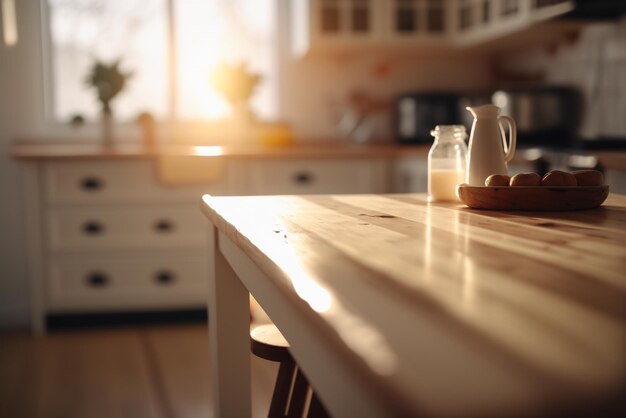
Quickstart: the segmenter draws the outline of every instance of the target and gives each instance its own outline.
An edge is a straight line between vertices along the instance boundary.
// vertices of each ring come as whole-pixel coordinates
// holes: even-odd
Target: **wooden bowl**
[[[460,200],[468,206],[475,209],[496,210],[541,211],[564,211],[590,209],[600,206],[608,196],[610,186],[548,187],[544,186],[528,187],[519,186],[515,187],[479,187],[461,184],[456,187]]]

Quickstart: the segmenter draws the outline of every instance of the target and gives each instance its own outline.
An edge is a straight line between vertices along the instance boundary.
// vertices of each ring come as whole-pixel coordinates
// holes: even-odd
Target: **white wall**
[[[418,52],[407,49],[381,48],[365,53],[346,55],[316,52],[301,59],[293,58],[290,49],[289,0],[278,0],[282,6],[279,10],[279,38],[282,43],[279,52],[281,74],[280,111],[282,117],[293,125],[298,138],[309,139],[330,138],[337,134],[335,105],[344,103],[350,91],[363,90],[376,99],[391,100],[399,93],[410,91],[448,91],[455,92],[488,88],[492,82],[487,59],[468,53],[457,52],[447,54]],[[389,72],[381,77],[379,70],[385,67]]]
[[[584,138],[608,137],[621,138],[626,137],[626,68],[626,17],[620,20],[590,24],[581,31],[579,38],[569,45],[560,45],[557,49],[549,48],[538,48],[522,54],[512,54],[503,60],[514,72],[543,73],[547,83],[575,86],[580,89],[585,100],[585,110],[579,134]]]
[[[0,43],[0,327],[22,325],[27,325],[29,318],[29,306],[24,218],[24,210],[22,190],[22,174],[19,163],[13,160],[10,155],[11,144],[18,137],[27,136],[35,131],[37,110],[42,107],[42,92],[39,23],[39,1],[16,1],[18,21],[18,45],[10,48]]]
[[[294,125],[297,136],[305,138],[329,138],[337,134],[336,118],[349,93],[356,90],[362,90],[375,99],[392,102],[394,97],[400,93],[411,91],[445,91],[458,92],[489,87],[489,73],[484,60],[458,55],[449,57],[427,58],[408,56],[402,58],[368,55],[344,59],[313,57],[300,61],[293,61],[286,69],[284,76],[284,84],[285,92],[281,99],[282,116]],[[390,75],[383,77],[374,74],[377,66],[388,66]]]

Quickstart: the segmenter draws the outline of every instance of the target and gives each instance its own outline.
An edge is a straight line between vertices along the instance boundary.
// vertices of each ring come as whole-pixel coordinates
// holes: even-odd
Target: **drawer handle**
[[[303,185],[311,184],[314,180],[314,175],[308,172],[297,172],[293,177],[293,181],[298,184]]]
[[[92,192],[97,191],[103,188],[104,188],[104,183],[100,178],[93,176],[88,176],[81,180],[81,181],[80,185],[83,190]]]
[[[175,227],[174,222],[171,221],[166,219],[161,219],[157,221],[156,221],[154,225],[154,228],[157,232],[162,233],[166,233],[171,232],[174,228]]]
[[[83,232],[87,235],[99,235],[103,233],[105,228],[103,224],[97,221],[87,221],[83,226]]]
[[[97,288],[101,288],[109,285],[110,281],[109,277],[105,273],[99,272],[95,272],[90,274],[86,277],[86,281],[89,286]]]
[[[173,283],[176,279],[176,275],[170,271],[164,270],[155,273],[154,278],[154,279],[158,284],[163,285],[169,285]]]

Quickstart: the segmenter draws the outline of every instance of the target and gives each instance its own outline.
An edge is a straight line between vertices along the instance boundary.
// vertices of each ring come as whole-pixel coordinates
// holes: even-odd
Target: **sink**
[[[224,177],[225,169],[224,159],[221,146],[191,146],[185,148],[184,152],[167,152],[159,153],[156,157],[156,162],[157,178],[161,183],[169,185],[202,184],[207,184],[220,181]]]

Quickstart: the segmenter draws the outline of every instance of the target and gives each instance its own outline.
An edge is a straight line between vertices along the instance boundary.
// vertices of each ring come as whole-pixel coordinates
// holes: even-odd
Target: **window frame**
[[[52,35],[48,0],[39,0],[40,14],[41,69],[43,105],[41,112],[41,122],[42,131],[51,132],[68,140],[79,139],[97,139],[101,133],[99,121],[88,121],[78,130],[70,126],[69,122],[55,119],[54,112],[54,101],[55,95]],[[165,4],[167,24],[167,72],[166,103],[167,113],[165,117],[156,121],[160,131],[160,135],[164,138],[185,136],[195,140],[199,137],[206,139],[207,135],[207,127],[209,132],[213,131],[221,125],[219,120],[191,118],[186,119],[177,117],[178,105],[177,83],[178,65],[178,58],[176,52],[175,0],[163,0]],[[282,21],[281,0],[273,0],[273,13],[275,18],[276,34],[272,51],[273,68],[279,81],[273,88],[273,95],[277,113],[275,120],[280,120],[281,110],[281,92],[280,77],[284,61],[280,49],[283,23]],[[121,120],[115,122],[115,131],[119,140],[136,140],[139,136],[139,131],[134,120]]]

